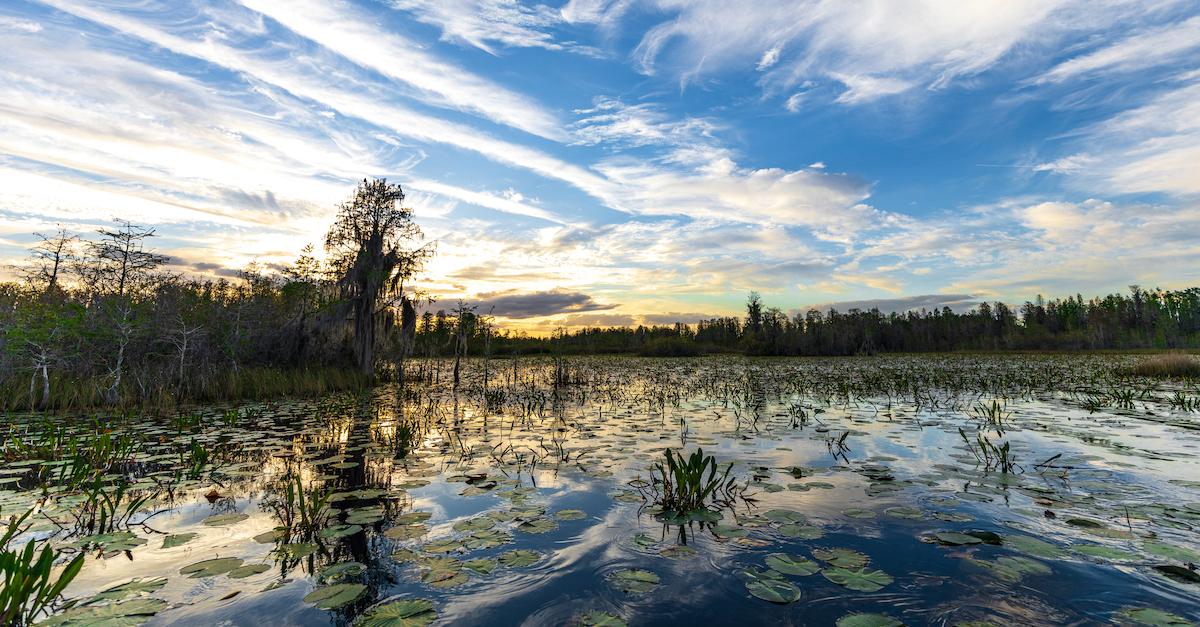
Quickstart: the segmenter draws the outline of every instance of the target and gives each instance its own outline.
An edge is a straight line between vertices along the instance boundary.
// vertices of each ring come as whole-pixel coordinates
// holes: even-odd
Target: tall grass
[[[1126,369],[1126,374],[1156,378],[1200,378],[1200,359],[1184,353],[1170,353],[1155,356],[1141,360],[1136,364]]]
[[[367,389],[372,382],[353,368],[328,367],[288,369],[262,367],[230,369],[217,376],[196,379],[183,386],[170,382],[123,385],[118,392],[116,407],[152,411],[170,411],[182,404],[234,400],[264,400],[281,397],[318,396],[340,391]],[[45,409],[63,411],[78,411],[106,405],[101,381],[97,379],[75,379],[52,374],[51,396],[45,404]],[[13,379],[0,382],[0,411],[26,411],[34,409],[26,383]]]
[[[10,546],[16,537],[26,530],[22,526],[34,510],[28,510],[22,516],[13,518],[0,538],[0,573],[3,577],[3,584],[0,588],[0,624],[8,626],[21,627],[32,624],[40,615],[53,607],[67,586],[78,574],[84,563],[84,555],[80,553],[70,560],[56,578],[53,574],[54,564],[59,554],[46,543],[38,552],[38,541],[34,539],[28,540],[23,549]]]

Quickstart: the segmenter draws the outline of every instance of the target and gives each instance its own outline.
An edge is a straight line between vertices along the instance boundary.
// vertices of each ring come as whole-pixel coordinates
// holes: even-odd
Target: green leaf
[[[822,571],[823,576],[830,581],[852,590],[863,592],[875,592],[885,587],[893,582],[893,577],[880,570],[868,570],[864,568],[853,570],[845,568],[831,568]]]
[[[89,603],[101,600],[118,600],[133,596],[138,596],[152,593],[162,588],[167,582],[167,578],[143,579],[138,578],[126,583],[111,587],[93,596]]]
[[[754,597],[774,603],[785,604],[795,602],[801,598],[801,592],[799,588],[772,571],[760,571],[756,569],[748,569],[739,573],[744,580],[744,584],[747,589]]]
[[[199,533],[187,532],[189,533],[174,534],[166,536],[163,541],[161,548],[164,549],[169,549],[183,545],[198,537]]]
[[[540,560],[542,556],[539,552],[531,550],[512,550],[499,555],[498,560],[501,565],[511,568],[517,568],[530,566]]]
[[[904,623],[889,616],[880,614],[864,613],[847,614],[836,621],[836,627],[903,627]]]
[[[179,574],[188,575],[192,578],[201,578],[214,576],[227,573],[241,566],[244,561],[240,558],[236,558],[231,557],[205,560],[188,565],[180,569]]]
[[[660,576],[650,571],[635,568],[615,571],[609,578],[615,587],[626,593],[642,593],[647,592],[657,586],[660,582]]]
[[[230,513],[211,516],[203,521],[203,524],[207,526],[228,526],[248,519],[249,515],[242,513]]]
[[[50,627],[136,627],[146,622],[157,613],[168,607],[166,601],[150,598],[137,598],[107,605],[78,607],[68,610],[62,614],[53,616],[38,624]]]
[[[585,614],[580,620],[580,624],[586,627],[627,627],[627,623],[619,617],[610,613],[594,610]]]
[[[802,556],[789,555],[778,553],[774,553],[767,556],[765,561],[766,566],[773,570],[784,574],[800,576],[806,576],[814,574],[819,571],[819,567],[817,563]]]
[[[1151,608],[1126,608],[1119,611],[1118,616],[1134,624],[1149,627],[1193,627],[1193,623],[1184,618],[1168,612]]]
[[[437,619],[437,614],[433,602],[426,599],[405,599],[388,602],[376,606],[363,613],[354,624],[358,627],[424,627]]]
[[[234,579],[238,579],[245,578],[268,571],[271,565],[263,563],[243,565],[228,572],[227,577]]]
[[[833,567],[851,569],[864,567],[869,562],[869,558],[864,554],[850,549],[842,548],[835,548],[831,549],[814,549],[812,552],[814,557],[819,560],[826,562]]]
[[[361,584],[337,584],[318,588],[303,597],[304,602],[312,604],[321,609],[335,609],[353,602],[359,598],[366,590],[366,586]]]

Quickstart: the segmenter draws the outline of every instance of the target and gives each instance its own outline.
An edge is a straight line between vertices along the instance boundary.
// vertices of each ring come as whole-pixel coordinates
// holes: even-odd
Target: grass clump
[[[735,478],[730,476],[733,464],[727,465],[722,473],[719,469],[714,456],[704,454],[700,447],[688,457],[666,449],[663,462],[656,462],[651,472],[651,482],[646,486],[652,491],[654,504],[666,518],[686,520],[694,519],[705,520],[710,510],[709,506],[721,507],[732,503],[740,491]]]
[[[28,528],[22,526],[34,511],[30,510],[19,517],[13,517],[0,537],[0,574],[3,578],[3,584],[0,588],[0,624],[20,627],[32,624],[39,616],[52,610],[67,586],[78,574],[83,565],[85,555],[78,553],[57,576],[53,575],[54,564],[60,553],[44,543],[38,552],[39,541],[30,539],[23,548],[12,547],[13,540]]]
[[[1186,353],[1169,353],[1154,356],[1141,361],[1125,370],[1128,375],[1157,378],[1200,378],[1200,359]]]

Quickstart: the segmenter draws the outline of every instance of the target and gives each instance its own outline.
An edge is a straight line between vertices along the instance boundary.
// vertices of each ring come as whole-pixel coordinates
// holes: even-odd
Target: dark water
[[[600,611],[631,624],[828,625],[854,613],[880,614],[909,625],[1163,624],[1147,608],[1200,621],[1200,585],[1167,577],[1155,567],[1200,561],[1200,440],[1195,413],[1171,408],[1169,399],[1179,387],[1159,387],[1126,404],[1118,393],[1097,408],[1105,384],[1069,365],[1049,363],[1045,379],[996,376],[1006,384],[987,389],[929,387],[930,375],[873,389],[797,383],[822,361],[711,361],[591,360],[576,364],[575,381],[555,387],[550,364],[523,364],[516,375],[490,373],[491,409],[477,376],[457,394],[441,385],[380,388],[371,399],[338,398],[250,406],[228,422],[216,408],[189,429],[142,419],[116,425],[144,442],[135,462],[120,469],[150,494],[175,474],[180,442],[203,441],[214,453],[199,477],[173,482],[173,499],[159,492],[146,525],[128,529],[148,542],[126,552],[95,552],[67,595],[82,600],[133,578],[167,578],[162,587],[128,598],[156,598],[168,604],[146,621],[153,625],[347,624],[394,599],[431,600],[439,624],[574,625]],[[713,454],[746,489],[721,515],[720,525],[663,526],[628,481],[645,478],[666,447]],[[281,525],[276,507],[288,478],[298,476],[304,486],[331,494],[370,489],[335,501],[327,527],[350,522],[362,527],[343,537],[317,537],[315,553],[296,559],[281,558],[279,542],[254,538]],[[261,574],[191,578],[178,571],[201,560],[227,557],[268,566]],[[1009,445],[1017,465],[1006,472],[978,460],[958,429]],[[822,550],[851,549],[850,570],[878,571],[874,586],[839,585]],[[747,570],[795,585],[799,599],[774,604],[750,594]],[[37,496],[27,468],[14,466],[0,504],[6,514]],[[322,610],[303,598],[322,585],[364,585],[346,605]],[[533,564],[471,571],[468,560],[490,560],[514,550],[537,551]],[[788,554],[813,565],[811,575],[766,572],[771,554]],[[642,592],[622,592],[620,574],[627,569],[649,570],[658,580]],[[316,575],[331,565],[353,561],[364,567],[339,578]],[[79,539],[44,523],[34,530],[65,546]],[[164,534],[199,534],[181,546],[162,548]],[[204,524],[216,514],[246,513],[247,518],[223,525]],[[65,494],[46,503],[52,519],[72,503]],[[397,522],[422,525],[405,537],[388,537]],[[983,409],[998,400],[1000,423],[989,423]],[[403,519],[414,512],[428,512],[425,521]]]

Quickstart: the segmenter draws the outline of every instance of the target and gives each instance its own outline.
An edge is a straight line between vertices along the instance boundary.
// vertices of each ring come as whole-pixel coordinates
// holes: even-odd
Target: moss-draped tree
[[[325,240],[330,263],[337,275],[342,297],[349,307],[353,323],[354,352],[357,365],[364,374],[374,376],[376,333],[385,313],[404,297],[405,282],[412,278],[432,252],[430,245],[416,246],[423,236],[419,227],[412,219],[412,210],[401,206],[405,195],[400,185],[390,184],[384,179],[362,180],[350,201],[342,204]]]

